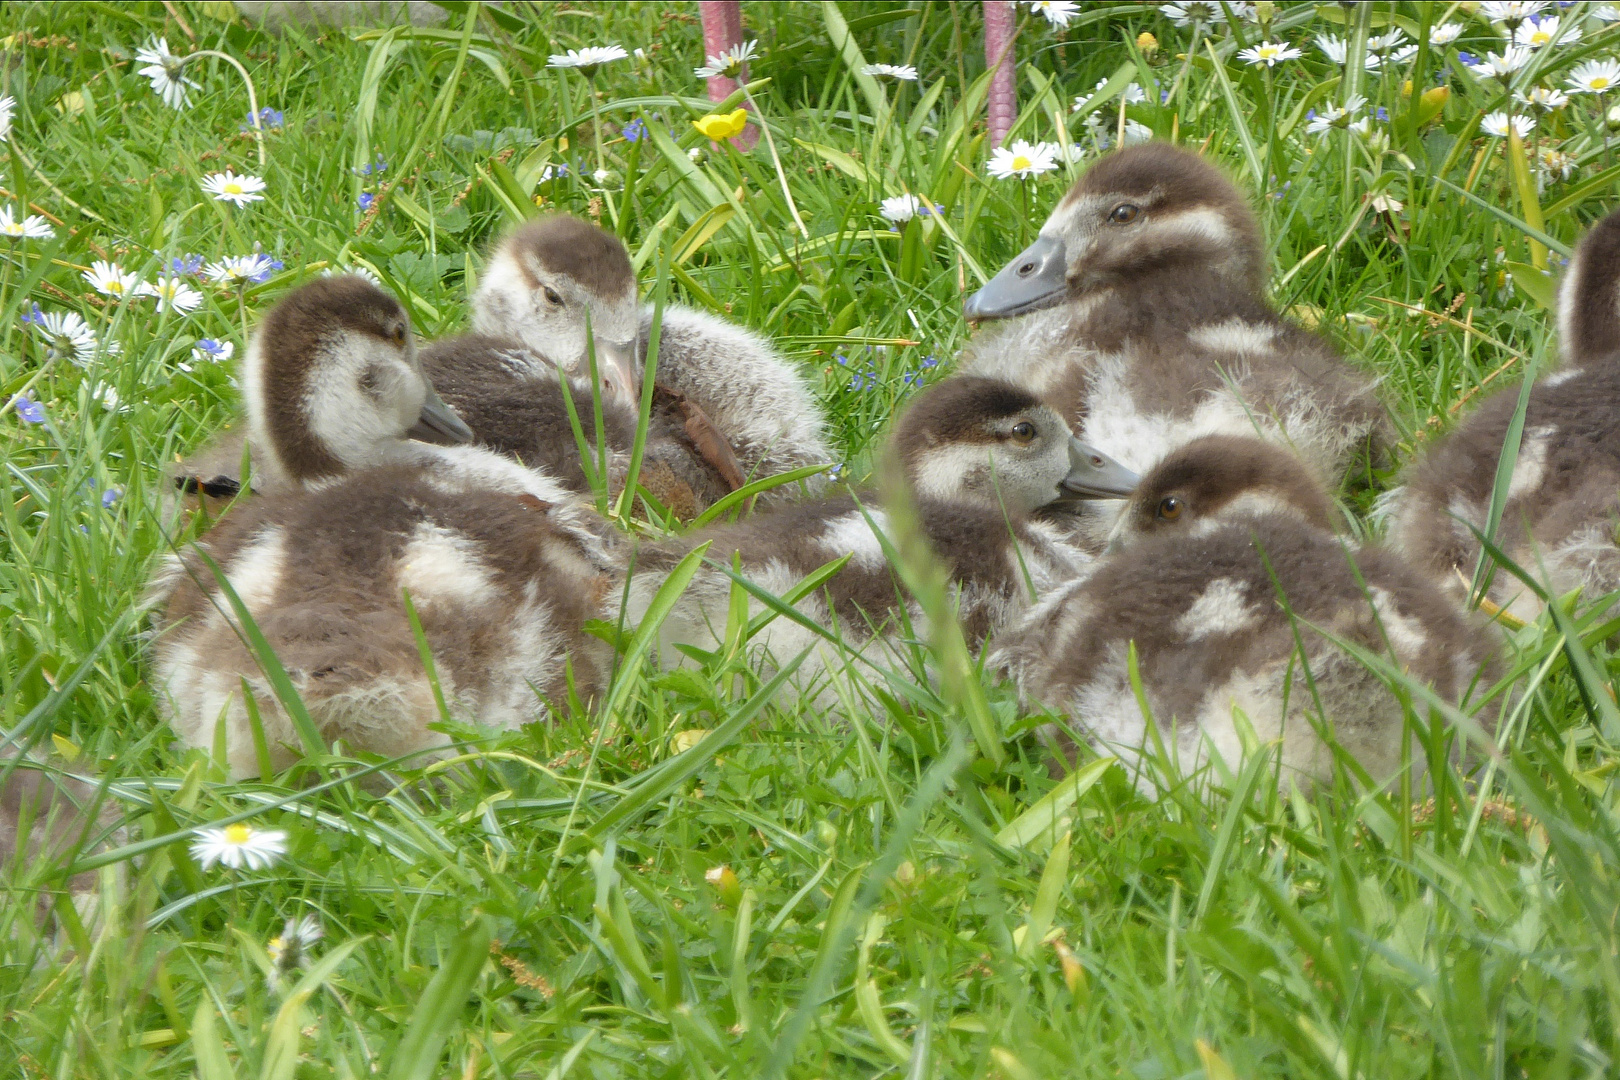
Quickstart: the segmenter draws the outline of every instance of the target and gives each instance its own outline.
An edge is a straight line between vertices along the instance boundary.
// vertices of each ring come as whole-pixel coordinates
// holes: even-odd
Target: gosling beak
[[[416,424],[406,433],[409,438],[424,442],[442,445],[465,445],[473,442],[475,437],[472,431],[438,395],[430,386]]]
[[[639,381],[637,374],[637,350],[635,341],[617,342],[596,338],[594,343],[597,369],[604,397],[634,407],[637,403],[637,392]]]
[[[1042,236],[1018,255],[983,287],[968,298],[965,305],[965,316],[971,321],[1014,317],[1058,305],[1067,294],[1065,245],[1061,239]]]
[[[1089,445],[1071,437],[1069,445],[1070,472],[1059,484],[1061,494],[1058,502],[1107,499],[1121,499],[1129,497],[1139,482],[1138,475]]]

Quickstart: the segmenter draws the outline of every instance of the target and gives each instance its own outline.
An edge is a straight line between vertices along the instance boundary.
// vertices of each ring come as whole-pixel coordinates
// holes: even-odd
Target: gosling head
[[[963,376],[944,380],[921,393],[906,410],[895,431],[892,447],[915,494],[924,498],[1002,506],[1012,513],[1027,513],[1054,503],[1127,497],[1138,481],[1133,472],[1075,438],[1059,415],[1027,391],[998,380]]]
[[[1560,286],[1557,313],[1562,355],[1567,363],[1580,364],[1620,352],[1620,211],[1599,220],[1579,243]]]
[[[350,470],[410,459],[409,439],[449,445],[472,442],[472,432],[438,397],[417,362],[408,317],[397,300],[360,277],[342,276],[313,280],[282,299],[263,319],[245,356],[243,374],[250,429],[268,470],[292,482],[309,483],[337,477]]]
[[[1197,535],[1218,522],[1242,515],[1282,513],[1330,532],[1336,528],[1336,514],[1331,502],[1307,467],[1289,450],[1250,436],[1206,436],[1182,445],[1144,475],[1110,535],[1110,551],[1151,535]]]
[[[1258,224],[1244,197],[1218,169],[1192,153],[1155,141],[1128,148],[1099,159],[1070,190],[1039,231],[1039,237],[966,302],[966,316],[973,320],[1006,318],[1048,308],[1172,269],[1196,269],[1259,290],[1263,268],[1263,251]]]
[[[636,359],[640,317],[635,276],[627,251],[619,238],[583,220],[560,214],[535,219],[512,232],[495,249],[473,299],[473,329],[478,333],[517,338],[575,378],[589,375],[589,345],[594,339],[597,368],[605,395],[633,405],[638,381]]]

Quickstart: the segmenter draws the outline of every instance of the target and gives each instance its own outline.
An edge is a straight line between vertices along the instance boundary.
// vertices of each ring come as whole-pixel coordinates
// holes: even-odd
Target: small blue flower
[[[30,323],[41,326],[45,326],[45,317],[38,302],[31,304],[31,309],[22,316],[21,321],[25,325]]]
[[[196,275],[201,269],[204,263],[202,255],[188,254],[171,259],[170,268],[175,276],[185,276]]]
[[[122,498],[123,492],[120,488],[112,487],[103,492],[101,498],[101,506],[105,509],[109,509]]]
[[[921,367],[925,368],[932,368],[938,365],[939,362],[936,357],[932,355],[927,355],[921,362]]]
[[[359,172],[363,175],[372,175],[381,173],[387,170],[389,164],[380,152],[376,155],[375,162],[360,166]]]
[[[44,422],[46,417],[43,406],[25,393],[12,397],[11,402],[18,416],[25,422],[31,424],[40,424]]]
[[[1315,119],[1317,114],[1315,109],[1313,108],[1307,110],[1305,115],[1307,120]]]
[[[1167,89],[1162,89],[1160,98],[1161,104],[1167,103],[1170,96],[1170,91]]]
[[[621,133],[628,142],[638,142],[646,137],[646,125],[641,119],[637,118],[624,125]]]
[[[834,358],[840,366],[847,365],[848,359],[842,351],[834,353]]]
[[[214,339],[200,339],[194,343],[194,352],[201,352],[212,358],[220,360],[229,358],[235,349],[231,346]]]
[[[1466,51],[1458,51],[1458,60],[1465,65],[1472,66],[1478,63],[1478,59]]]
[[[862,387],[862,376],[857,373],[852,379],[848,387],[850,391],[859,391]]]
[[[265,129],[282,129],[284,122],[284,112],[268,106],[261,109],[259,113],[259,126]],[[249,131],[254,129],[253,115],[250,111],[246,120],[240,127],[242,131]]]
[[[1380,121],[1385,122],[1389,120],[1387,109],[1381,106],[1375,110],[1375,118]]]
[[[375,194],[368,192],[364,192],[359,195],[357,202],[360,210],[367,211],[371,208],[375,201]]]

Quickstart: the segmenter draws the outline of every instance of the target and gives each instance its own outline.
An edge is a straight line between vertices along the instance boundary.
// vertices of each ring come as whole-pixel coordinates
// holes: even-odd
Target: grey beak
[[[1065,246],[1063,240],[1042,236],[1017,256],[990,281],[966,300],[965,316],[972,321],[1013,317],[1057,305],[1067,294],[1067,268]]]
[[[1129,497],[1139,482],[1139,476],[1111,458],[1085,443],[1071,437],[1069,445],[1070,471],[1059,485],[1062,495],[1058,502],[1106,499],[1121,499]]]
[[[442,445],[464,445],[474,442],[475,436],[473,432],[438,395],[430,386],[417,422],[406,433],[409,438],[424,442]]]
[[[603,396],[633,407],[638,404],[637,393],[639,382],[637,370],[637,349],[635,341],[617,342],[596,338],[594,342],[598,376],[603,390]]]

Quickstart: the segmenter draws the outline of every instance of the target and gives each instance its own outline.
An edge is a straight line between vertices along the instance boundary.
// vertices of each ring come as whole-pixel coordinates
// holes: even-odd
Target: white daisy
[[[736,79],[740,76],[745,65],[755,56],[757,41],[751,40],[709,57],[705,66],[694,69],[694,74],[700,78],[709,78],[719,76]]]
[[[1540,12],[1547,4],[1538,0],[1485,0],[1478,5],[1479,12],[1491,21],[1516,25],[1527,18]]]
[[[137,50],[136,61],[147,65],[138,69],[138,73],[148,79],[154,92],[158,93],[165,103],[176,109],[183,109],[187,103],[188,88],[197,88],[199,84],[183,76],[186,61],[170,52],[165,38],[152,37],[145,48]]]
[[[200,339],[195,342],[191,355],[195,361],[211,363],[225,363],[231,358],[234,352],[234,344],[229,341],[222,341],[214,339]]]
[[[1614,59],[1589,60],[1570,72],[1565,84],[1571,93],[1588,93],[1605,94],[1614,90],[1620,85],[1620,62]]]
[[[1148,95],[1139,84],[1134,82],[1127,85],[1120,95],[1126,106],[1140,104],[1146,101]],[[1098,81],[1090,95],[1083,95],[1075,97],[1072,111],[1078,112],[1087,107],[1108,82],[1106,78]]]
[[[1148,126],[1133,120],[1127,119],[1125,123],[1122,146],[1130,146],[1151,141],[1153,137],[1153,130]]]
[[[1527,138],[1536,126],[1535,120],[1527,115],[1521,114],[1512,115],[1499,111],[1487,115],[1481,122],[1480,128],[1483,132],[1494,137],[1507,137],[1510,126],[1521,139]]]
[[[1488,54],[1485,60],[1469,65],[1470,71],[1478,78],[1506,78],[1526,66],[1532,58],[1532,50],[1516,47],[1509,47],[1500,54],[1494,53]]]
[[[1240,51],[1237,55],[1253,66],[1263,64],[1270,68],[1280,62],[1301,57],[1303,53],[1297,48],[1279,43],[1264,41],[1257,45]]]
[[[1390,62],[1395,65],[1404,64],[1416,56],[1420,46],[1413,44],[1409,44],[1385,54]]]
[[[1620,21],[1620,6],[1613,4],[1600,4],[1589,13],[1603,22],[1611,22]]]
[[[1043,16],[1053,27],[1064,28],[1078,13],[1080,4],[1067,0],[1031,0],[1029,7],[1032,12]]]
[[[924,207],[921,201],[916,195],[908,194],[882,199],[880,214],[883,218],[898,226],[912,219]]]
[[[1323,134],[1334,129],[1341,129],[1348,126],[1355,115],[1365,104],[1366,99],[1360,95],[1354,95],[1341,106],[1330,106],[1307,120],[1306,131],[1311,134]]]
[[[217,201],[229,201],[242,208],[265,197],[261,194],[267,186],[263,179],[250,175],[236,175],[228,167],[225,172],[209,174],[201,182],[201,187]]]
[[[570,68],[578,70],[587,77],[594,77],[598,68],[604,64],[627,58],[629,54],[620,45],[588,47],[580,50],[568,49],[565,54],[553,54],[549,56],[548,66],[554,68]]]
[[[1550,180],[1555,179],[1560,180],[1567,179],[1575,169],[1576,160],[1573,155],[1553,148],[1543,148],[1536,153],[1536,163],[1543,176]]]
[[[863,69],[864,74],[875,77],[887,77],[902,81],[916,81],[918,77],[917,69],[912,65],[868,64]]]
[[[160,278],[156,284],[146,283],[141,286],[141,295],[151,296],[157,298],[159,311],[176,311],[183,313],[191,311],[202,303],[203,295],[178,277],[168,276]]]
[[[1463,24],[1448,22],[1431,27],[1429,40],[1432,45],[1447,45],[1456,40],[1464,30]]]
[[[1219,24],[1225,21],[1225,13],[1217,0],[1184,0],[1184,2],[1167,3],[1160,6],[1159,11],[1176,25],[1184,27],[1195,24],[1207,26]],[[1243,18],[1243,13],[1237,10],[1240,5],[1232,4],[1233,12]],[[1241,5],[1248,8],[1252,11],[1252,5]]]
[[[104,411],[122,413],[128,413],[132,411],[132,406],[125,404],[121,404],[121,399],[115,387],[105,382],[97,382],[88,392],[89,401],[99,405]]]
[[[1016,140],[1010,148],[1002,147],[995,149],[986,167],[991,176],[1004,179],[1014,177],[1025,179],[1056,168],[1057,145],[1044,142],[1032,144],[1024,140]]]
[[[88,270],[81,275],[98,293],[116,298],[124,298],[131,295],[139,295],[140,278],[135,273],[122,270],[117,264],[97,259]]]
[[[1331,35],[1323,34],[1315,39],[1317,46],[1331,62],[1342,66],[1348,61],[1348,43],[1346,39]],[[1382,59],[1376,52],[1368,51],[1364,57],[1364,68],[1368,71],[1376,71],[1381,67]]]
[[[98,342],[96,336],[82,317],[77,312],[59,312],[39,313],[36,308],[36,313],[30,321],[45,342],[46,358],[64,358],[81,367],[87,365],[97,352]]]
[[[46,239],[54,236],[54,230],[44,217],[37,215],[31,215],[18,219],[10,206],[0,207],[0,237],[14,240],[19,239]]]
[[[1561,20],[1557,15],[1537,18],[1530,18],[1516,28],[1513,37],[1515,45],[1526,48],[1537,49],[1547,45],[1568,45],[1580,39],[1583,32],[1575,25],[1561,26]]]
[[[242,288],[249,284],[261,283],[282,266],[280,262],[262,253],[256,253],[245,256],[228,257],[204,267],[203,273],[222,288]]]
[[[1520,103],[1544,112],[1553,111],[1565,107],[1569,101],[1568,95],[1558,89],[1539,86],[1534,86],[1527,92],[1516,92],[1514,96]]]
[[[233,868],[267,869],[287,852],[287,833],[280,830],[259,830],[242,822],[221,828],[202,828],[190,848],[192,856],[200,862],[202,869],[207,870],[217,863]]]
[[[356,276],[379,288],[384,288],[380,278],[368,267],[358,264],[340,264],[323,269],[321,276],[325,277],[346,276]]]
[[[281,934],[271,938],[266,947],[266,952],[274,965],[267,979],[271,989],[276,990],[294,972],[309,966],[311,948],[325,935],[316,917],[305,915],[299,918],[290,918],[286,920]]]
[[[1397,27],[1384,34],[1369,37],[1367,43],[1368,49],[1381,53],[1388,52],[1402,45],[1406,40],[1405,32]]]
[[[6,141],[9,137],[12,117],[15,109],[15,98],[9,95],[0,97],[0,141]]]

